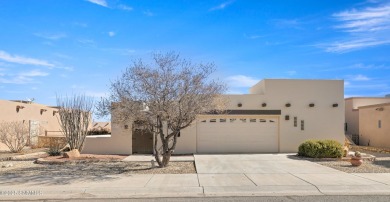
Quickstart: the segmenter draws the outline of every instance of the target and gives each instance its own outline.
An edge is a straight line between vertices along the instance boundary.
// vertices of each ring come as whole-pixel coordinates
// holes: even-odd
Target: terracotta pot
[[[351,160],[350,161],[353,166],[359,166],[363,163],[363,159],[360,157],[351,157]]]

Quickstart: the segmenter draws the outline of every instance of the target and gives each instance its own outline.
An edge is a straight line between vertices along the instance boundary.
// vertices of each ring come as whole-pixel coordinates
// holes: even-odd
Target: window
[[[236,119],[235,118],[231,118],[230,121],[231,123],[236,121]]]
[[[297,117],[294,117],[294,127],[297,127]]]
[[[274,123],[276,121],[272,120],[269,120],[270,123]]]
[[[124,125],[124,128],[127,129],[128,129],[128,125]]]
[[[267,121],[264,119],[260,119],[260,123],[261,122],[263,123]]]
[[[246,119],[244,118],[239,119],[244,123],[246,123]]]
[[[200,121],[204,123],[207,121],[205,120]]]
[[[378,128],[381,128],[381,120],[378,120]]]
[[[256,119],[250,119],[250,122],[254,123],[255,121],[256,123]]]
[[[209,123],[210,122],[214,122],[212,123],[216,122],[216,119],[210,119]]]
[[[348,123],[345,123],[345,129],[344,127],[345,131],[348,131]]]
[[[220,119],[220,122],[226,122],[226,119]]]
[[[301,130],[304,130],[304,120],[301,120]]]

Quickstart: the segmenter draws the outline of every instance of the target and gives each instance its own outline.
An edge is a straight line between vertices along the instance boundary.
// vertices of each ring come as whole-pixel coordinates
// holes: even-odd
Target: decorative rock
[[[63,155],[64,158],[75,158],[80,157],[80,152],[76,149],[74,149],[68,152],[65,152]]]
[[[13,166],[13,164],[12,163],[8,163],[8,164],[2,166],[2,168],[14,167]]]

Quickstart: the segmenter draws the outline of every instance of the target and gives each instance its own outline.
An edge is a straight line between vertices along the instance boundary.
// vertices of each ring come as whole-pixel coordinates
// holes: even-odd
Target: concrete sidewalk
[[[126,174],[107,176],[97,179],[89,180],[81,178],[68,184],[63,183],[66,179],[55,179],[39,180],[39,176],[34,180],[26,181],[22,179],[8,179],[0,181],[0,200],[33,199],[57,199],[80,198],[127,198],[150,197],[183,197],[236,196],[294,196],[317,195],[390,195],[390,173],[369,173],[349,174],[316,164],[308,161],[294,159],[286,155],[195,155],[195,161],[199,174]]]
[[[156,159],[155,158],[154,155],[146,154],[139,154],[135,155],[131,155],[122,160],[123,161],[130,161],[145,162],[149,162]],[[193,163],[194,159],[194,156],[192,155],[177,155],[179,156],[173,155],[170,159],[171,162],[180,162],[187,161],[185,162],[192,161]]]

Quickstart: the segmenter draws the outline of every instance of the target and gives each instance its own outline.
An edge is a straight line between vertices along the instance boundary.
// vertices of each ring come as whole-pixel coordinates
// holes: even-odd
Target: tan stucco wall
[[[359,133],[360,131],[359,141],[360,145],[368,145],[378,147],[385,147],[390,148],[390,103],[386,104],[369,106],[359,108]],[[379,119],[381,122],[381,128],[378,127],[378,123]],[[383,108],[383,111],[375,110],[378,108]]]
[[[349,98],[345,99],[345,121],[347,124],[347,131],[344,132],[347,134],[359,134],[359,110],[358,108],[362,106],[373,105],[377,104],[388,103],[390,102],[390,98],[369,97],[351,97],[353,98]]]
[[[111,135],[107,136],[98,136],[100,135],[92,136],[87,136],[85,141],[85,145],[82,153],[87,154],[132,154],[132,125],[130,121],[126,123],[119,123],[116,119],[115,121],[115,116],[111,116],[113,120],[111,128]],[[125,125],[128,125],[127,129],[126,130]]]
[[[279,134],[279,152],[296,152],[299,144],[308,139],[333,139],[342,143],[344,142],[344,124],[345,120],[344,107],[344,80],[301,80],[279,79],[265,79],[260,82],[250,89],[251,94],[237,95],[225,95],[230,100],[228,109],[259,110],[281,110]],[[174,154],[191,153],[196,153],[196,121],[192,126],[182,131]],[[295,115],[298,120],[297,128],[293,125]],[[300,126],[301,120],[304,120],[304,130],[302,131]],[[285,103],[290,103],[292,107],[285,107]],[[290,120],[285,120],[286,115],[290,115]],[[309,103],[315,103],[314,107],[309,107]],[[266,107],[261,106],[263,102],[267,103]],[[338,107],[331,107],[337,102]],[[119,135],[113,130],[112,135]],[[236,105],[241,102],[242,108]],[[117,125],[113,123],[113,128]],[[118,131],[120,134],[124,131]],[[131,143],[128,147],[131,149]],[[119,148],[119,145],[114,145]]]
[[[233,109],[262,109],[281,110],[280,125],[280,152],[296,152],[299,144],[308,139],[333,139],[342,143],[344,140],[343,126],[344,122],[344,84],[342,80],[301,80],[279,79],[265,79],[262,84],[265,90],[258,86],[256,88],[261,90],[258,93],[266,93],[263,95],[247,95],[243,96],[237,95],[231,95],[232,105]],[[293,124],[295,115],[298,120],[298,126],[294,128]],[[300,121],[304,119],[304,131],[300,130]],[[238,100],[244,105],[240,108],[237,107]],[[316,106],[312,108],[307,105],[313,102]],[[267,103],[267,107],[260,107],[263,102]],[[290,120],[285,120],[286,115],[290,115]],[[292,107],[286,107],[285,103],[290,103]],[[332,107],[333,103],[338,103],[338,107]],[[254,88],[250,93],[257,93]]]
[[[46,130],[53,131],[60,131],[60,126],[58,120],[58,112],[54,116],[52,111],[59,111],[55,108],[52,108],[47,106],[35,103],[28,104],[24,103],[5,100],[0,100],[0,121],[24,121],[22,120],[29,121],[29,120],[36,121],[41,121],[43,126]],[[15,111],[17,106],[23,106],[24,108],[19,110],[19,112]],[[41,114],[41,109],[48,110]]]
[[[257,110],[281,110],[279,138],[279,152],[296,152],[299,144],[308,139],[333,139],[342,143],[344,142],[344,82],[341,80],[301,80],[279,79],[265,79],[250,89],[253,94],[235,95],[225,95],[229,100],[229,104],[228,109]],[[193,141],[191,148],[196,147],[196,130],[190,130],[192,131],[184,134],[187,139]],[[298,120],[298,125],[294,128],[294,115]],[[301,120],[304,120],[304,130],[302,131],[300,125]],[[312,108],[307,105],[313,102],[316,106]],[[290,103],[292,107],[285,107],[285,103]],[[286,115],[290,115],[290,120],[285,120]],[[181,149],[177,149],[174,153],[181,153]],[[189,147],[192,143],[186,142],[186,147]],[[267,103],[266,107],[261,106],[263,102]],[[240,107],[236,106],[239,102],[243,105]],[[339,107],[332,107],[336,102]]]
[[[28,123],[30,121],[39,121],[44,130],[51,131],[61,131],[60,125],[58,121],[58,112],[54,116],[52,112],[58,109],[47,106],[35,103],[27,103],[17,102],[6,100],[0,100],[0,121],[24,121]],[[25,107],[17,112],[16,107],[19,106]],[[53,132],[48,134],[60,135],[62,133]],[[0,150],[7,148],[0,143]],[[42,109],[47,110],[41,113],[41,108]]]

